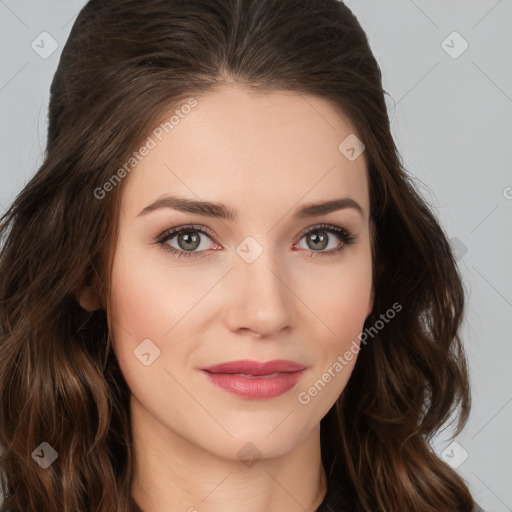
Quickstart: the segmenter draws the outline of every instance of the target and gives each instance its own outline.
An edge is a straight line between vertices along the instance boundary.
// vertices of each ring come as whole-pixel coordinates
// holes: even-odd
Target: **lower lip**
[[[251,377],[238,374],[230,374],[214,373],[203,371],[211,382],[217,386],[233,394],[244,398],[253,399],[264,399],[276,397],[292,389],[300,381],[305,369],[296,372],[286,373],[279,373],[273,377],[265,376]]]

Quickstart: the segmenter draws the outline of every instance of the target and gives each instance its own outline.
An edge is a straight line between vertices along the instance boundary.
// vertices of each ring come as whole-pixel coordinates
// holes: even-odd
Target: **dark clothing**
[[[324,499],[320,505],[315,512],[351,512],[352,508],[346,496],[345,488],[341,486],[336,486],[331,489],[328,488]]]
[[[323,501],[317,509],[316,512],[351,512],[353,509],[353,504],[347,499],[347,495],[344,488],[341,486],[337,486],[327,492]],[[482,508],[476,505],[474,512],[485,512]]]

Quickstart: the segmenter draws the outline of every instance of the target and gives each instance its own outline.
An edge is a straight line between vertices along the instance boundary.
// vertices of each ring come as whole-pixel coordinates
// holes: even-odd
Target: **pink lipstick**
[[[304,365],[286,360],[276,360],[265,362],[261,362],[249,360],[242,360],[218,364],[201,369],[211,382],[224,390],[241,397],[251,399],[264,399],[279,396],[294,387],[300,380],[306,368]]]

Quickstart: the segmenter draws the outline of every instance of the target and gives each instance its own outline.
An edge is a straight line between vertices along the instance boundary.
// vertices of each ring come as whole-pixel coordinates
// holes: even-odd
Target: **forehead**
[[[348,119],[326,100],[315,96],[286,91],[262,93],[231,86],[223,86],[197,99],[197,104],[174,117],[172,125],[168,122],[173,112],[163,115],[159,131],[150,133],[152,149],[138,163],[130,173],[123,195],[123,209],[136,215],[148,202],[168,193],[222,202],[242,211],[249,206],[255,215],[261,215],[255,209],[259,204],[267,213],[271,202],[273,206],[309,201],[331,199],[345,195],[353,197],[368,211],[369,207],[366,160],[364,153],[352,162],[343,155],[338,145],[356,132]]]

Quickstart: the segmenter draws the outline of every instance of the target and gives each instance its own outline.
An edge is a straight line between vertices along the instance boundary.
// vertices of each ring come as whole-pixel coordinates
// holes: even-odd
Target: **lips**
[[[234,395],[248,399],[266,399],[278,396],[293,388],[299,381],[307,368],[303,365],[291,361],[281,360],[276,360],[265,362],[245,360],[224,363],[203,368],[203,372],[211,383]]]
[[[262,362],[247,360],[241,360],[239,361],[227,362],[211,366],[203,369],[204,370],[212,373],[233,374],[240,374],[248,376],[260,376],[271,375],[275,373],[291,373],[303,370],[305,366],[295,362],[284,360],[274,360],[266,362]]]

